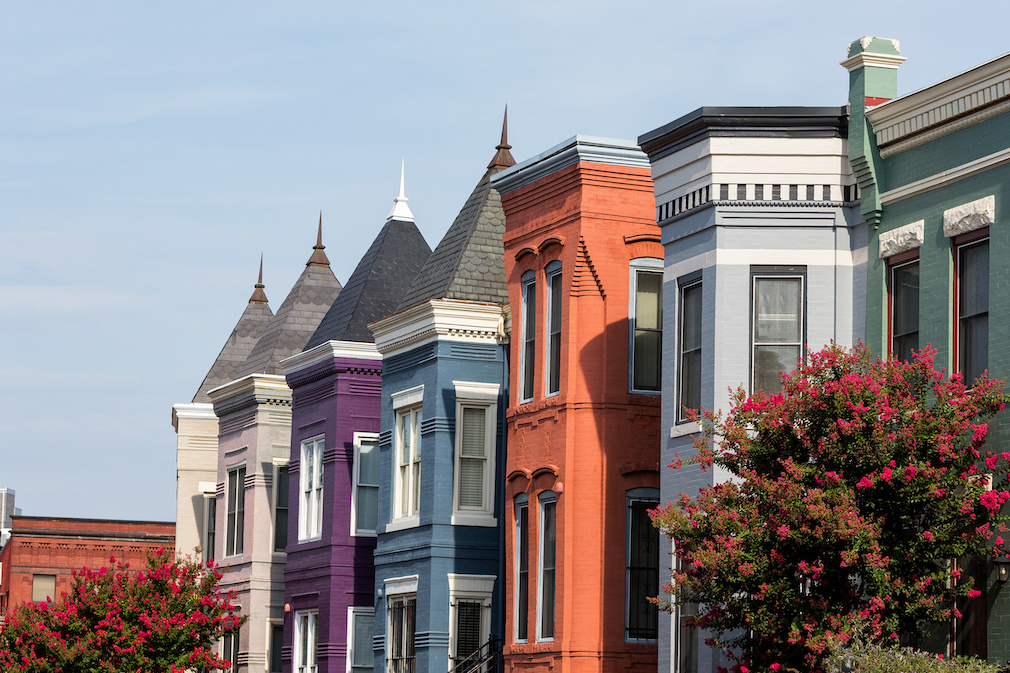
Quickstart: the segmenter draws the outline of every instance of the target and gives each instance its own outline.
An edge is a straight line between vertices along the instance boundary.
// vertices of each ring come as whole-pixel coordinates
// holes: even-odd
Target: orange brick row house
[[[631,142],[577,136],[502,173],[493,180],[506,213],[505,266],[511,309],[510,391],[508,396],[504,558],[506,591],[505,666],[527,670],[594,671],[656,671],[658,612],[645,598],[659,594],[659,538],[646,513],[659,502],[659,468],[662,248],[654,214],[653,186],[647,157]]]

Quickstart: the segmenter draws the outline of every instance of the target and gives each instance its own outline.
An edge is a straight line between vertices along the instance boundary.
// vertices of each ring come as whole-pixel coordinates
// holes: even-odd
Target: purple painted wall
[[[291,450],[289,467],[289,501],[285,600],[290,608],[284,619],[283,671],[292,671],[295,613],[302,610],[318,609],[318,673],[342,673],[346,670],[348,606],[374,607],[374,575],[373,552],[377,538],[351,535],[351,509],[353,480],[354,434],[358,432],[379,433],[381,383],[381,358],[330,357],[286,374],[293,393]],[[324,434],[323,471],[323,514],[321,539],[299,543],[300,472],[301,442]],[[317,347],[329,351],[328,344]]]

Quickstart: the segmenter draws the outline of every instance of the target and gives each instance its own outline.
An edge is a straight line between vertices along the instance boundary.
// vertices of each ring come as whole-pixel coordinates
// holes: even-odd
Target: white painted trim
[[[687,422],[671,426],[670,431],[670,439],[686,436],[700,432],[702,427],[696,422]]]
[[[878,237],[878,255],[881,260],[922,246],[924,242],[924,219],[880,233]]]
[[[889,205],[896,202],[949,184],[1003,164],[1010,161],[1010,148],[1006,148],[986,156],[950,169],[887,191],[880,194],[880,200],[883,205]]]
[[[392,595],[417,594],[419,575],[414,574],[412,575],[389,578],[384,579],[385,595],[388,597]]]
[[[376,530],[365,529],[357,532],[358,498],[358,490],[360,486],[360,449],[363,442],[368,441],[374,441],[375,460],[379,460],[378,453],[379,433],[369,432],[354,432],[352,441],[353,449],[353,456],[350,513],[350,536],[355,537],[376,537],[379,524],[376,520]],[[378,495],[381,497],[381,487]]]
[[[280,362],[286,375],[299,371],[313,365],[335,358],[360,359],[367,360],[381,360],[382,357],[374,343],[331,340],[298,354],[285,359]]]
[[[419,515],[416,514],[395,518],[390,522],[385,524],[383,532],[387,533],[394,532],[411,528],[415,528],[419,526]]]
[[[173,406],[173,413],[176,418],[196,419],[207,420],[218,420],[213,409],[213,404],[207,403],[178,403]]]
[[[453,505],[451,520],[451,525],[466,525],[487,526],[496,525],[496,520],[493,515],[495,503],[496,444],[498,424],[497,385],[493,384],[495,396],[482,398],[457,398],[455,408],[454,454]],[[484,441],[483,500],[482,506],[478,508],[472,507],[464,508],[459,504],[462,470],[462,425],[464,408],[484,409]],[[487,389],[490,384],[469,384]],[[459,390],[458,382],[454,382]]]
[[[396,392],[391,394],[393,410],[398,410],[402,408],[421,404],[423,400],[424,385],[422,384],[411,388]]]
[[[216,482],[211,482],[199,481],[198,484],[198,492],[205,494],[215,494],[217,486]]]
[[[995,200],[993,194],[980,199],[945,210],[943,214],[943,226],[944,236],[949,238],[992,225],[995,220]]]
[[[471,382],[454,380],[453,383],[457,400],[467,400],[496,402],[498,398],[501,384],[493,383]]]
[[[444,299],[435,299],[416,305],[368,325],[375,337],[376,348],[384,357],[407,351],[432,341],[439,340],[496,344],[505,344],[508,340],[506,329],[506,308],[502,305]]]
[[[875,67],[891,69],[897,69],[908,58],[897,55],[874,53],[876,52],[860,52],[844,60],[840,64],[850,72],[862,67]]]
[[[359,615],[366,616],[372,616],[373,620],[373,637],[374,639],[375,611],[374,607],[358,606],[348,606],[347,617],[346,662],[346,673],[352,673],[353,669],[352,664],[354,656],[354,618]],[[370,647],[367,652],[370,663],[374,663],[373,657],[374,657],[373,651]]]
[[[258,393],[270,393],[279,394],[290,400],[291,392],[287,385],[285,377],[281,375],[257,374],[251,374],[213,389],[207,393],[215,403],[246,391],[252,390]]]

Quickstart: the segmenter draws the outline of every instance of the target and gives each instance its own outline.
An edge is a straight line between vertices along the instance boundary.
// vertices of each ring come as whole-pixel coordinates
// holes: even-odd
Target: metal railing
[[[502,641],[492,634],[486,643],[467,657],[460,659],[453,659],[453,665],[449,673],[503,673],[504,669],[503,660]]]

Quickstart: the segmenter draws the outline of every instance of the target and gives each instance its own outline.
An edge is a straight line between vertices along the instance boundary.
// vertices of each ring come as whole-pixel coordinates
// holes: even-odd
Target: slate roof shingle
[[[388,220],[382,228],[306,345],[306,350],[331,340],[341,341],[374,342],[374,337],[367,325],[395,311],[401,299],[429,256],[431,251],[423,236],[412,221]]]
[[[239,378],[239,371],[272,318],[273,314],[262,291],[262,284],[258,283],[253,295],[232,332],[193,398],[193,403],[211,403],[208,391]]]

